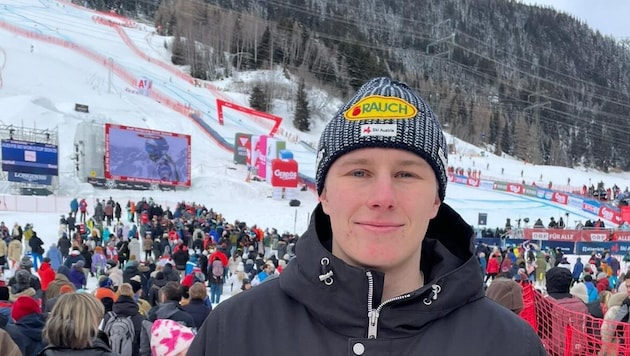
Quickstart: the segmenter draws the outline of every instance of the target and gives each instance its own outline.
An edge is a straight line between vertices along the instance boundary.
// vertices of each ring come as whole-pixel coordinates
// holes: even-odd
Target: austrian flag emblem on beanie
[[[317,162],[316,181],[318,194],[322,193],[327,173],[334,161],[345,153],[362,148],[391,148],[405,150],[417,154],[428,162],[435,173],[439,187],[440,200],[444,200],[447,181],[447,147],[440,123],[430,107],[410,88],[404,83],[384,77],[370,79],[357,92],[335,115],[323,130],[319,142]]]

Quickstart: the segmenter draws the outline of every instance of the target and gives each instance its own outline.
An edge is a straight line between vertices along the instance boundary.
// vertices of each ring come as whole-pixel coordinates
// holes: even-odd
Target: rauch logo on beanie
[[[407,119],[415,117],[417,113],[417,109],[412,105],[403,99],[394,97],[388,97],[377,95],[371,95],[360,100],[360,101],[344,112],[344,116],[347,120],[380,119]]]

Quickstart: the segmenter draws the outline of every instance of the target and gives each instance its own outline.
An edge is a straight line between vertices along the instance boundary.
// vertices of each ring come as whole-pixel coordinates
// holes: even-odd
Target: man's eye
[[[357,177],[364,177],[366,175],[364,171],[356,170],[358,171],[354,171],[350,174],[352,174],[352,176]]]

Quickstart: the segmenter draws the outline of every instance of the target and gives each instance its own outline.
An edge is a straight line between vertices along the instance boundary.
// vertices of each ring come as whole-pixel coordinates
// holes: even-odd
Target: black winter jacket
[[[531,327],[514,313],[485,297],[480,266],[472,251],[473,232],[470,226],[446,204],[442,204],[436,217],[431,221],[422,249],[421,267],[427,282],[423,287],[402,296],[385,301],[381,300],[384,278],[381,273],[348,265],[330,253],[332,235],[329,218],[324,213],[320,204],[314,211],[310,226],[297,244],[296,256],[277,278],[272,279],[219,304],[207,318],[188,351],[188,356],[209,355],[246,355],[269,356],[296,355],[441,355],[547,355],[539,339]],[[264,325],[272,320],[275,327],[257,328],[257,336],[249,342],[242,339],[248,325]]]
[[[74,356],[121,356],[118,354],[112,352],[110,347],[103,341],[99,339],[97,339],[92,347],[80,350],[54,346],[49,346],[43,349],[38,355],[41,356],[67,356],[65,355]]]
[[[25,349],[24,356],[35,356],[44,348],[45,344],[42,338],[42,331],[45,324],[45,320],[43,315],[38,313],[33,313],[23,317],[18,321],[15,322],[15,326],[20,333],[26,337],[27,341]]]
[[[213,308],[206,306],[204,300],[195,299],[191,299],[187,305],[182,306],[182,309],[190,315],[193,319],[195,324],[195,328],[198,329],[200,328],[207,317],[210,313]]]

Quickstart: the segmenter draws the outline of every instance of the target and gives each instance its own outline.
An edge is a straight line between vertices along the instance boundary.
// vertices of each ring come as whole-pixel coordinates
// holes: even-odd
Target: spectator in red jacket
[[[606,290],[611,290],[609,280],[607,275],[605,272],[601,272],[597,274],[597,278],[596,285],[598,292],[599,293]]]
[[[51,282],[55,279],[56,273],[52,268],[50,262],[50,258],[45,257],[37,273],[38,273],[41,283],[42,291],[46,291],[50,282]]]
[[[488,282],[488,279],[494,280],[494,279],[499,272],[500,265],[499,258],[497,253],[493,253],[490,258],[487,265],[486,272],[486,277],[484,282]]]

